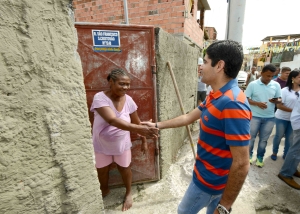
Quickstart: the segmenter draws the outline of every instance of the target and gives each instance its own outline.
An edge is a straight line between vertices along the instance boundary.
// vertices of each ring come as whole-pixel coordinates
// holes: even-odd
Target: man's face
[[[286,81],[287,80],[289,75],[291,71],[286,71],[282,72],[280,77],[281,79]]]
[[[255,66],[251,68],[252,73],[256,71],[256,67]]]
[[[216,66],[214,67],[211,66],[211,59],[209,59],[208,54],[206,54],[203,60],[203,65],[202,63],[201,67],[202,81],[203,82],[207,84],[212,84],[217,76],[215,69]]]
[[[272,72],[268,70],[266,71],[261,73],[261,81],[265,84],[267,85],[273,78],[273,77],[275,74],[275,72]]]
[[[198,77],[202,76],[201,75],[201,65],[198,65]]]

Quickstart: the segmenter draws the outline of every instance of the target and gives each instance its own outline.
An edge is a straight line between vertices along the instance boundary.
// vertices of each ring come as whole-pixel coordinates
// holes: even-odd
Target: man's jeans
[[[285,157],[287,153],[291,143],[293,139],[293,130],[291,124],[291,122],[289,121],[276,118],[275,117],[276,131],[275,136],[273,140],[273,154],[277,154],[278,152],[279,145],[284,135],[285,135],[285,142],[284,151],[283,153]]]
[[[177,209],[178,214],[197,214],[202,208],[207,207],[207,214],[213,214],[221,198],[222,194],[216,195],[211,195],[203,191],[198,187],[197,187],[193,181],[192,180],[181,202],[178,207],[178,211]]]
[[[272,118],[267,118],[255,117],[253,116],[250,123],[250,133],[251,137],[249,150],[250,152],[250,157],[252,157],[254,144],[257,134],[259,134],[259,139],[257,151],[257,157],[259,161],[263,161],[263,159],[265,152],[267,144],[268,139],[271,133],[274,126],[274,117]]]
[[[296,130],[294,130],[293,135],[293,141],[291,144],[287,154],[283,165],[280,171],[280,174],[286,177],[292,177],[295,172],[296,172],[298,165],[300,162],[300,129]]]

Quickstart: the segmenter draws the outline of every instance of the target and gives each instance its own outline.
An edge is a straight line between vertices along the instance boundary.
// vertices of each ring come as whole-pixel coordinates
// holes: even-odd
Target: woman
[[[285,136],[285,143],[283,155],[284,160],[288,150],[293,138],[293,131],[291,126],[290,117],[292,110],[296,103],[297,98],[299,97],[300,83],[300,74],[299,70],[293,70],[289,75],[287,80],[286,87],[282,88],[282,103],[277,104],[277,109],[275,115],[276,132],[273,141],[273,153],[270,158],[275,161],[277,160],[277,155],[280,142],[283,136]]]
[[[107,78],[110,85],[110,89],[106,91],[100,92],[95,95],[90,110],[94,113],[93,136],[93,141],[96,165],[100,187],[103,197],[109,194],[108,182],[109,176],[109,165],[113,162],[115,162],[124,182],[126,189],[122,211],[128,210],[132,205],[131,187],[132,175],[130,166],[131,160],[131,146],[130,131],[135,132],[142,136],[153,137],[157,137],[157,128],[151,129],[145,126],[140,125],[140,120],[137,113],[137,106],[131,97],[125,94],[130,87],[130,79],[124,71],[120,69],[115,69],[110,72]],[[145,153],[147,149],[146,138],[142,137],[142,152]]]

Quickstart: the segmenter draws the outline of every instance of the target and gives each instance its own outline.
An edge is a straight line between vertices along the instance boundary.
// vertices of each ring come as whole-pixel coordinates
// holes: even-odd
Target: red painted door
[[[138,107],[138,114],[141,120],[144,121],[151,119],[155,121],[157,116],[156,105],[156,80],[153,71],[155,71],[154,33],[154,26],[139,26],[115,25],[88,23],[76,23],[75,26],[77,30],[78,38],[78,52],[81,58],[85,86],[87,99],[87,103],[89,110],[93,100],[93,96],[100,91],[108,89],[107,75],[113,68],[121,68],[128,72],[131,79],[131,87],[128,93],[136,103]],[[133,176],[133,183],[158,180],[159,176],[157,141],[153,139],[148,139],[149,154],[147,158],[140,152],[141,141],[136,134],[131,134],[132,144],[132,161],[131,165]],[[110,170],[110,177],[109,182],[111,186],[119,185],[123,183],[115,165],[113,164]],[[108,47],[95,46],[104,43],[113,46],[115,41],[118,47]],[[93,124],[93,114],[89,112],[90,123]],[[101,50],[101,52],[96,51]]]

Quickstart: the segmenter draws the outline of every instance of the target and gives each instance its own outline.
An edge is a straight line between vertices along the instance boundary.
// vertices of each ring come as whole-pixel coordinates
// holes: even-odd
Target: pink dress
[[[134,113],[137,109],[137,106],[131,97],[127,95],[125,95],[126,100],[123,108],[121,112],[118,112],[114,106],[110,98],[105,95],[104,92],[100,92],[95,95],[90,110],[92,112],[94,112],[93,137],[93,141],[94,151],[97,153],[101,153],[107,155],[121,155],[125,151],[130,149],[132,145],[129,131],[122,130],[118,128],[107,123],[98,113],[95,109],[102,107],[106,107],[108,106],[116,113],[116,117],[124,120],[130,123],[131,121],[130,114]]]

